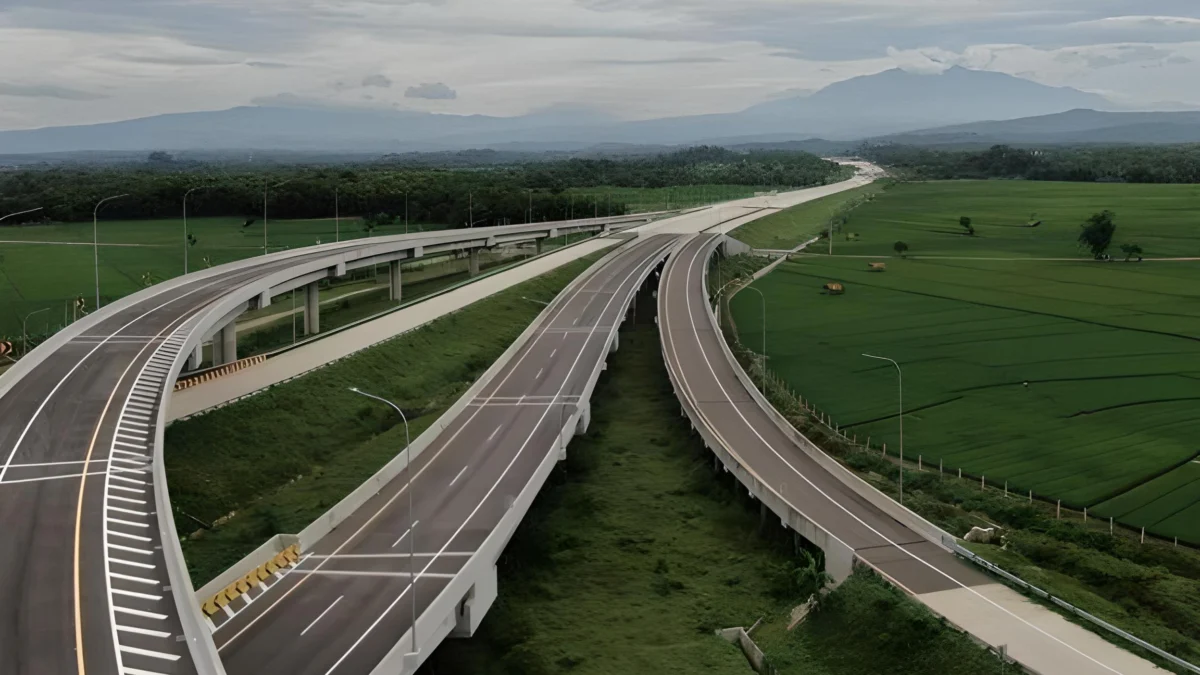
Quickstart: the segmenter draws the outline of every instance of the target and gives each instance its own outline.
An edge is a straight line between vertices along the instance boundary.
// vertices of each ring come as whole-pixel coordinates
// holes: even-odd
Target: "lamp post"
[[[296,179],[289,179],[281,182],[274,185],[268,186],[268,179],[264,179],[264,194],[263,219],[264,255],[269,254],[268,241],[268,190],[271,188],[278,188]]]
[[[409,232],[409,193],[406,189],[405,193],[405,234],[407,235]]]
[[[763,336],[762,353],[760,362],[762,385],[762,390],[765,397],[767,395],[766,386],[766,376],[765,361],[767,353],[766,350],[766,310],[765,295],[758,289],[751,286],[746,286],[743,290],[752,290],[759,294],[762,301],[762,332]]]
[[[406,489],[408,493],[408,501],[410,556],[410,582],[412,590],[412,624],[411,628],[412,642],[412,653],[417,653],[416,638],[416,620],[417,616],[416,607],[417,602],[416,597],[417,592],[415,570],[415,541],[413,501],[412,474],[412,458],[410,453],[406,466]],[[362,391],[355,387],[351,387],[349,391],[384,404],[392,408],[399,414],[405,425],[406,441],[405,451],[409,453],[410,447],[409,425],[406,417],[400,407],[388,400]]]
[[[51,308],[44,308],[35,311],[25,316],[22,321],[22,355],[28,354],[27,335],[27,329],[26,331],[27,320],[34,315],[43,312],[48,312]]]
[[[904,469],[903,464],[903,404],[902,372],[898,363],[892,359],[885,357],[863,354],[863,356],[868,358],[890,362],[896,369],[898,374],[899,396],[899,408],[900,448],[899,452],[900,462],[899,487],[899,502],[903,505],[903,473]]]
[[[37,208],[13,213],[0,217],[0,221],[6,220],[6,219],[18,216],[36,212],[43,210],[43,207],[39,207]]]
[[[340,196],[340,186],[335,186],[335,242],[340,242],[340,210],[339,206]]]
[[[100,289],[99,276],[98,253],[98,212],[102,205],[109,201],[129,196],[126,194],[122,194],[105,198],[99,201],[94,208],[94,226],[93,231],[94,239],[93,243],[94,251],[95,289],[96,299],[96,309],[100,309]]]
[[[187,202],[188,198],[193,192],[204,189],[208,189],[212,186],[198,186],[190,189],[186,192],[183,198],[183,211],[184,257],[184,274],[186,275],[189,270],[188,258],[189,246],[188,234],[187,213]]]

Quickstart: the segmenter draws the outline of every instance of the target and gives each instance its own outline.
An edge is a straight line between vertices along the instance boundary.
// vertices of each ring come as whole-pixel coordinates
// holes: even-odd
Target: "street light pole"
[[[269,254],[268,241],[268,193],[269,187],[274,188],[280,187],[290,182],[295,179],[289,179],[276,184],[272,186],[268,186],[269,179],[264,178],[264,194],[263,217],[263,227],[264,255]]]
[[[405,193],[405,234],[407,235],[409,232],[409,194],[407,190]]]
[[[415,523],[413,505],[412,470],[413,459],[410,453],[405,468],[406,474],[406,489],[408,493],[408,503],[409,525],[408,536],[410,544],[410,582],[412,590],[412,623],[411,627],[412,643],[412,653],[418,653],[416,642],[416,611],[417,595],[415,569],[415,543],[416,534],[414,530]],[[406,439],[405,451],[410,452],[410,442],[409,427],[407,419],[401,408],[389,400],[362,391],[355,387],[351,387],[349,391],[382,403],[392,408],[399,414],[405,425]]]
[[[340,186],[335,186],[335,242],[340,242],[340,209],[339,205],[340,195],[339,196]]]
[[[25,316],[22,321],[22,355],[28,354],[27,335],[27,329],[26,331],[27,320],[34,315],[43,312],[48,312],[51,308],[44,308],[35,311]]]
[[[0,217],[0,221],[6,220],[6,219],[18,216],[36,212],[43,210],[44,207],[40,207],[14,213],[13,213]]]
[[[184,247],[184,274],[188,274],[189,268],[188,258],[189,248],[187,214],[187,204],[188,196],[198,190],[207,189],[211,186],[201,186],[188,189],[183,198],[183,213]]]
[[[898,374],[899,396],[899,410],[900,448],[899,452],[900,462],[899,487],[899,500],[901,505],[903,505],[903,474],[904,468],[903,463],[904,459],[903,430],[903,401],[902,372],[898,363],[892,359],[868,354],[863,354],[864,357],[890,362],[896,369]]]
[[[103,203],[128,196],[127,194],[122,194],[105,198],[99,201],[94,208],[94,226],[93,231],[94,239],[93,243],[94,253],[95,286],[96,302],[96,309],[100,309],[100,289],[99,276],[98,253],[98,212]]]
[[[763,336],[762,353],[760,364],[761,369],[762,389],[764,396],[767,396],[766,381],[766,374],[765,361],[767,353],[766,350],[766,310],[765,295],[758,289],[751,286],[746,286],[743,290],[752,290],[759,294],[762,301],[762,332]]]

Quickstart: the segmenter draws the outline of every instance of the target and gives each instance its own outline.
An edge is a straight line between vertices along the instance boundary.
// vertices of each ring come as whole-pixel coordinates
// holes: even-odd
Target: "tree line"
[[[941,150],[899,145],[862,146],[858,152],[863,157],[884,165],[909,178],[921,180],[970,179],[1019,179],[1048,181],[1154,183],[1200,183],[1200,145],[1168,146],[1016,148],[1004,145],[997,145],[983,151]]]
[[[161,153],[154,153],[145,164],[102,168],[66,167],[24,170],[0,174],[0,215],[41,207],[43,211],[3,223],[90,221],[97,200],[112,195],[129,195],[104,205],[106,219],[151,219],[180,217],[184,194],[197,187],[188,200],[188,216],[222,216],[261,217],[265,201],[271,218],[328,218],[338,209],[342,215],[400,219],[452,226],[466,225],[468,220],[484,225],[625,213],[625,204],[610,199],[604,187],[647,188],[714,184],[805,188],[847,178],[850,170],[806,153],[790,152],[737,153],[719,148],[699,147],[661,155],[623,159],[574,159],[495,166],[440,168],[415,165],[401,157],[386,157],[378,163],[342,166],[293,166],[251,171],[224,166],[175,163]]]

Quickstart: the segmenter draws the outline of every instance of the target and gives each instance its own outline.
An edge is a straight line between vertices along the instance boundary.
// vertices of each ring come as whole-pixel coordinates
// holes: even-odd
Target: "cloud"
[[[390,88],[394,82],[383,74],[374,74],[366,77],[362,80],[362,87],[369,87]]]
[[[1107,17],[1088,21],[1076,22],[1072,25],[1083,27],[1087,27],[1121,29],[1129,27],[1174,28],[1200,28],[1200,18],[1173,16],[1153,16],[1131,15]]]
[[[55,99],[73,101],[92,101],[106,99],[106,95],[52,85],[31,85],[0,82],[0,96],[32,98]]]
[[[443,83],[423,83],[417,86],[408,87],[405,92],[405,98],[411,98],[433,100],[452,100],[457,99],[457,92]]]
[[[651,59],[599,59],[590,61],[591,64],[598,65],[625,66],[636,66],[682,64],[709,64],[726,62],[726,59],[714,57],[681,56],[673,58]]]
[[[263,61],[247,61],[243,64],[251,68],[272,69],[285,69],[292,68],[293,66],[283,63]]]

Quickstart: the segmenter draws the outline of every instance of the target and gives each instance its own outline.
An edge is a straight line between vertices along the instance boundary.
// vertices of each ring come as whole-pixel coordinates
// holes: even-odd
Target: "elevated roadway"
[[[719,236],[700,235],[681,246],[664,270],[659,298],[660,330],[670,378],[687,415],[722,464],[787,525],[823,549],[827,569],[838,581],[847,577],[855,565],[867,565],[962,629],[996,648],[1004,646],[1009,656],[1035,672],[1045,674],[1129,675],[1164,671],[1030,601],[958,559],[947,545],[953,538],[870,487],[831,460],[784,421],[760,395],[734,360],[718,328],[709,301],[706,279],[710,259],[719,243]]]

